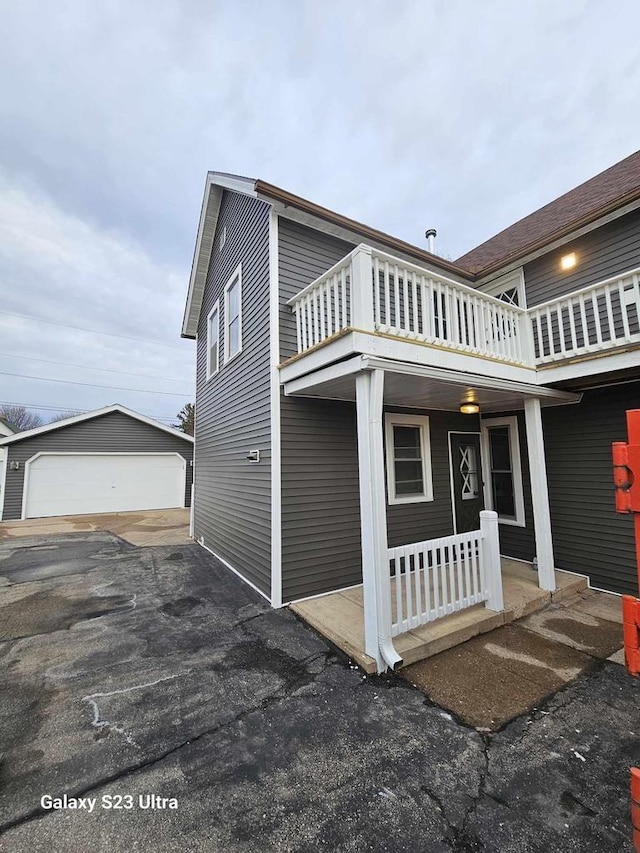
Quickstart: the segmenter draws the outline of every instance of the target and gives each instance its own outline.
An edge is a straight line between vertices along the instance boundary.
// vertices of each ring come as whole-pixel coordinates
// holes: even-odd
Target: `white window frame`
[[[241,354],[242,350],[242,263],[236,269],[224,288],[224,363],[226,364]],[[229,295],[230,291],[237,281],[238,287],[238,331],[239,349],[231,355],[229,349],[230,338],[229,331]]]
[[[508,417],[486,418],[481,418],[481,460],[484,488],[484,502],[487,509],[493,510],[493,492],[491,478],[491,471],[489,433],[491,427],[507,426],[509,430],[509,447],[510,451],[514,497],[515,519],[498,516],[499,524],[521,527],[526,527],[519,435],[517,415]]]
[[[429,417],[420,415],[407,415],[391,413],[385,413],[385,438],[387,481],[387,497],[389,505],[429,502],[434,500],[430,438]],[[420,445],[422,461],[422,471],[424,490],[422,495],[396,495],[393,426],[412,426],[420,429]]]
[[[206,357],[206,380],[208,381],[219,372],[221,359],[220,358],[221,341],[220,326],[220,303],[218,299],[207,316],[207,331],[206,344],[207,348]],[[217,347],[217,363],[214,371],[212,370],[211,359],[211,325],[214,314],[217,314],[217,328],[218,332]]]

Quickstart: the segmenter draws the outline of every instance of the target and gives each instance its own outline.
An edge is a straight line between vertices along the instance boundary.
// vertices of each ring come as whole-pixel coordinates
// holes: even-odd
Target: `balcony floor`
[[[556,569],[557,591],[550,593],[540,589],[537,584],[537,575],[528,564],[502,557],[503,590],[505,611],[497,613],[489,610],[482,604],[463,610],[395,637],[394,646],[403,659],[403,665],[408,665],[458,645],[479,634],[487,632],[541,609],[552,601],[559,601],[587,589],[587,578]],[[369,673],[376,672],[375,661],[364,652],[364,623],[363,590],[362,585],[291,604],[290,608]]]

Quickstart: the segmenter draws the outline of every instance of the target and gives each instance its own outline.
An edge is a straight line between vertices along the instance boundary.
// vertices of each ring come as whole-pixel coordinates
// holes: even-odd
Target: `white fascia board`
[[[515,393],[528,396],[568,403],[579,402],[581,395],[574,393],[543,387],[533,384],[457,371],[401,362],[396,362],[385,359],[365,356],[362,360],[363,369],[383,369],[388,372],[406,374],[439,380],[462,386],[472,384],[476,387]]]
[[[196,334],[211,253],[217,225],[223,191],[227,190],[246,195],[256,197],[255,180],[239,176],[218,172],[208,172],[206,180],[193,260],[181,333],[183,337],[194,338]]]
[[[606,354],[600,353],[595,353],[568,364],[555,366],[551,365],[538,368],[538,382],[548,384],[557,383],[573,379],[594,377],[611,372],[637,367],[640,361],[640,347],[620,353],[612,352]]]
[[[288,396],[299,394],[311,389],[319,384],[337,379],[342,377],[360,372],[364,369],[363,364],[364,360],[362,356],[357,356],[347,360],[321,368],[312,373],[292,380],[285,383],[285,395]]]
[[[20,441],[42,434],[70,426],[114,412],[118,412],[139,421],[147,424],[180,439],[193,443],[193,437],[140,414],[119,404],[115,404],[104,408],[85,413],[12,435],[0,440],[0,446],[11,444]]]

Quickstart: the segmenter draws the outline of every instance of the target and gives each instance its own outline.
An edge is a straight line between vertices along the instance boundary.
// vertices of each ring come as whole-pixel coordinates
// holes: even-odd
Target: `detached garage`
[[[193,438],[119,405],[115,405],[0,439],[0,451],[5,450],[4,483],[0,493],[0,521],[57,516],[185,507],[190,505],[192,474]]]

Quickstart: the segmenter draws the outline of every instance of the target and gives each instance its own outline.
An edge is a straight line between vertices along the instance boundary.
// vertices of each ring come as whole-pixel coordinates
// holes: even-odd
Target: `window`
[[[497,512],[500,522],[525,527],[524,507],[517,418],[509,417],[482,420],[483,463],[485,486],[485,505]]]
[[[242,320],[241,297],[241,266],[239,266],[225,288],[225,362],[229,361],[242,351]]]
[[[219,302],[216,303],[208,316],[207,323],[207,381],[218,372],[219,368]]]
[[[391,414],[386,414],[385,421],[388,503],[393,504],[433,501],[433,494],[428,417]]]

